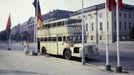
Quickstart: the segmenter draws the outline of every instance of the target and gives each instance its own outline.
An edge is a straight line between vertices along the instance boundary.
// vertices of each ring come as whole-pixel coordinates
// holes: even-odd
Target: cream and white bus
[[[71,19],[70,18],[66,19],[58,20],[47,23],[46,22],[43,26],[43,29],[42,30],[38,30],[37,34],[38,42],[38,51],[43,54],[47,54],[60,55],[64,56],[66,59],[70,59],[72,57],[82,57],[82,40],[81,33],[82,35],[81,29],[82,31],[81,27],[82,29],[81,23],[81,19]],[[94,56],[98,55],[98,51],[95,46],[91,45],[85,44],[84,48],[86,53],[86,57],[89,58],[92,56]]]

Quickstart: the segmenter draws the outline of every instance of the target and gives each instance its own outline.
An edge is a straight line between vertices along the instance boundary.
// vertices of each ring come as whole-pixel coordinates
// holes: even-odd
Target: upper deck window
[[[68,20],[63,20],[50,23],[44,25],[44,28],[47,28],[56,27],[68,25],[66,26],[72,26],[81,25],[81,19],[66,19]]]

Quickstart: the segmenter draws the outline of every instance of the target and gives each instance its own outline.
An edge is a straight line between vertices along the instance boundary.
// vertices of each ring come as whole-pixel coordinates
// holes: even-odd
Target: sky
[[[7,20],[10,12],[12,24],[12,27],[20,23],[22,23],[28,20],[29,18],[30,17],[35,15],[35,10],[32,4],[34,0],[0,0],[0,31],[4,30],[6,28]],[[42,14],[49,13],[47,12],[51,11],[55,9],[59,9],[68,10],[75,11],[79,9],[81,9],[81,1],[83,0],[39,0],[40,2],[41,10]],[[105,2],[105,0],[84,0],[84,7],[88,7],[91,6]],[[125,3],[129,4],[134,5],[134,0],[123,0],[123,3]]]

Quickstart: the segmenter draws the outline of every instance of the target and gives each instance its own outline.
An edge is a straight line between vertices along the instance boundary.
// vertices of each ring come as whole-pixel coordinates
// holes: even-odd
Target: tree
[[[21,34],[20,33],[16,33],[13,35],[11,35],[11,39],[16,41],[20,41],[21,39]]]
[[[134,41],[134,27],[132,27],[129,33],[129,35],[130,39]]]
[[[3,41],[7,41],[8,40],[7,33],[6,31],[1,31],[0,34],[0,40]]]

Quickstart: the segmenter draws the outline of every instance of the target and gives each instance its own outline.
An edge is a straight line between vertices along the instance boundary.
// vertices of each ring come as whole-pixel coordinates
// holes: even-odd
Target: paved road
[[[127,70],[131,72],[131,71],[134,72],[134,63],[133,65],[134,61],[134,42],[123,42],[120,44],[120,48],[121,60],[121,65],[123,68],[123,69]],[[100,48],[99,53],[100,51],[100,56],[96,58],[92,59],[89,60],[88,63],[93,64],[99,66],[105,66],[105,45],[99,45],[99,50]],[[110,44],[109,50],[110,48],[109,52],[110,58],[110,63],[112,66],[112,68],[115,68],[116,66],[116,44]],[[20,44],[13,44],[9,46],[14,50],[21,51],[23,51],[24,47]],[[6,49],[7,47],[7,45],[5,44],[1,44],[0,47],[0,49]],[[35,47],[32,43],[30,46],[30,49],[31,51],[35,49]],[[77,62],[76,60],[75,62]]]
[[[108,72],[104,71],[104,67],[97,66],[89,64],[84,65],[86,66],[81,65],[81,62],[67,60],[59,58],[52,57],[40,56],[29,56],[23,55],[25,54],[21,51],[12,51],[0,50],[0,75],[134,75],[134,73],[132,73],[132,72],[128,74],[124,73],[122,73]]]
[[[124,69],[130,71],[134,71],[134,42],[121,42],[120,45],[120,55],[121,65],[123,68]],[[117,64],[117,59],[116,55],[117,57],[116,48],[116,44],[111,44],[109,47],[109,53],[110,65],[115,68]],[[100,56],[98,58],[94,59],[91,61],[90,62],[94,64],[101,65],[103,65],[104,67],[105,63],[105,57],[106,59],[105,54],[106,56],[105,51],[105,46],[103,45],[99,45],[100,52]]]

